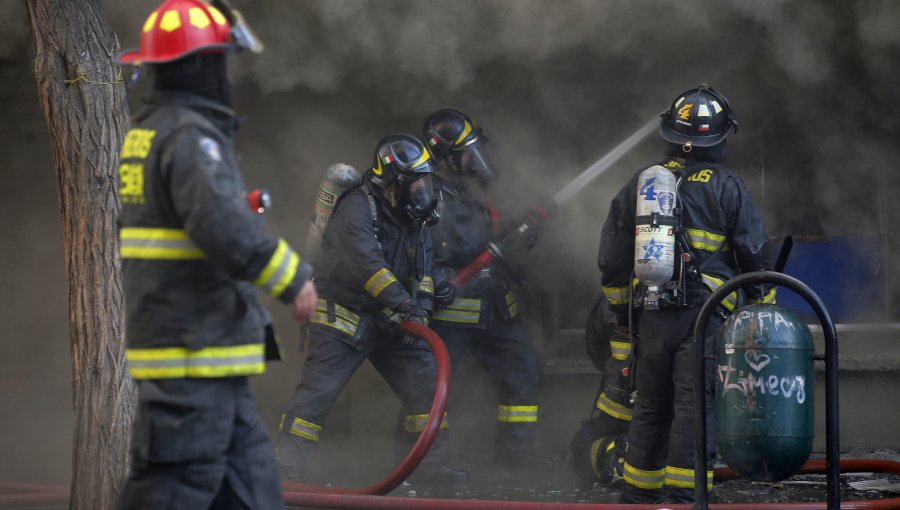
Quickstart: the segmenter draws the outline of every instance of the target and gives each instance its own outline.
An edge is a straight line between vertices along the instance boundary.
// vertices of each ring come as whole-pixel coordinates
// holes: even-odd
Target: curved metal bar
[[[743,274],[729,280],[713,292],[702,307],[694,325],[693,340],[695,371],[694,389],[695,393],[694,417],[695,421],[695,495],[694,509],[708,510],[707,494],[706,447],[706,410],[704,357],[704,341],[709,320],[715,308],[731,293],[744,286],[767,283],[783,286],[797,293],[813,308],[822,326],[825,340],[826,400],[826,440],[827,510],[840,510],[840,488],[838,386],[838,360],[836,328],[820,298],[807,286],[796,278],[780,273],[764,271]]]

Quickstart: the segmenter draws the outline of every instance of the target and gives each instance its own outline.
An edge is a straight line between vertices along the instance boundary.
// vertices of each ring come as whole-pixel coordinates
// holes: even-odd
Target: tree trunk
[[[114,57],[119,45],[104,13],[101,0],[58,1],[50,0],[26,0],[36,53],[35,72],[41,104],[49,129],[57,177],[68,284],[70,333],[72,350],[74,422],[73,469],[70,503],[72,509],[106,509],[114,506],[119,487],[127,471],[129,433],[133,412],[134,389],[125,367],[124,322],[124,298],[120,275],[116,219],[119,207],[117,176],[118,154],[129,120],[125,92]]]

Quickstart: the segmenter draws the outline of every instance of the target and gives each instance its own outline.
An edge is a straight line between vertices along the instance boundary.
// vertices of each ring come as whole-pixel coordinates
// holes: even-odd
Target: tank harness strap
[[[703,269],[705,269],[713,259],[715,259],[724,249],[727,244],[728,240],[726,238],[708,258],[701,263],[698,267],[698,271],[702,273]]]
[[[371,217],[372,224],[375,234],[376,238],[379,243],[379,248],[381,248],[380,229],[380,224],[378,215],[378,211],[374,196],[367,190],[365,190],[366,195],[369,202]]]

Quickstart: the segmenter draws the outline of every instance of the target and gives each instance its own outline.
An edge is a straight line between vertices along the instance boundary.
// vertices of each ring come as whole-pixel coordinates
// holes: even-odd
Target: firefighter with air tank
[[[623,503],[686,503],[693,500],[694,484],[693,362],[691,328],[702,304],[711,292],[739,273],[771,269],[768,239],[758,210],[742,180],[722,164],[726,154],[726,138],[737,126],[735,115],[725,97],[706,84],[679,94],[662,117],[659,133],[668,143],[664,160],[635,174],[614,198],[601,234],[599,262],[604,290],[620,325],[628,324],[628,311],[631,306],[639,307],[634,372],[636,392],[632,419],[628,429],[629,446],[625,455]],[[724,300],[708,331],[705,348],[711,355],[713,335],[725,314],[738,306],[739,294],[733,293]],[[712,404],[707,406],[708,479],[711,485],[715,448]],[[774,303],[775,288],[767,284],[745,289],[752,302]],[[706,363],[707,403],[713,402],[714,364],[711,359]],[[633,278],[638,279],[636,293],[632,294]]]
[[[309,349],[299,383],[283,415],[276,444],[276,454],[283,479],[302,482],[316,450],[324,422],[344,386],[367,358],[400,398],[404,417],[398,425],[398,454],[408,454],[427,421],[435,391],[436,366],[433,354],[425,341],[402,334],[396,325],[403,319],[427,325],[434,306],[434,289],[431,234],[428,225],[434,221],[435,198],[431,175],[436,166],[426,146],[414,136],[400,133],[387,136],[377,143],[373,165],[356,184],[355,173],[347,164],[330,167],[318,197],[334,207],[317,209],[317,215],[331,215],[316,224],[324,228],[315,281],[321,298],[307,328]],[[467,479],[467,472],[449,466],[446,427],[442,428],[426,457],[412,476],[416,481],[450,481]]]
[[[263,373],[265,359],[280,355],[269,315],[260,302],[257,287],[292,307],[295,319],[306,320],[315,311],[316,293],[310,278],[312,270],[286,242],[266,235],[261,214],[251,211],[234,152],[234,136],[239,122],[233,111],[224,52],[243,47],[261,48],[237,11],[217,9],[199,0],[167,0],[145,20],[139,48],[119,55],[120,64],[149,64],[155,80],[149,106],[137,116],[122,145],[119,171],[122,206],[118,219],[126,306],[128,371],[137,384],[138,401],[131,446],[131,471],[120,493],[119,508],[280,508],[284,505],[275,461],[266,428],[258,416],[247,376]]]
[[[480,126],[463,113],[450,108],[432,113],[425,121],[423,137],[441,166],[435,180],[435,189],[438,196],[440,222],[433,227],[437,296],[450,303],[436,311],[431,325],[442,338],[450,356],[452,367],[456,369],[466,353],[471,352],[500,388],[494,465],[508,471],[550,467],[549,458],[534,453],[534,443],[539,413],[539,358],[528,330],[520,314],[513,278],[508,267],[499,261],[481,268],[471,279],[455,288],[450,282],[459,271],[467,267],[490,245],[494,254],[513,248],[518,236],[507,237],[505,247],[497,241],[511,230],[500,221],[490,196],[489,186],[497,175],[485,152],[487,138]],[[536,241],[534,224],[528,222],[524,241],[530,246]]]

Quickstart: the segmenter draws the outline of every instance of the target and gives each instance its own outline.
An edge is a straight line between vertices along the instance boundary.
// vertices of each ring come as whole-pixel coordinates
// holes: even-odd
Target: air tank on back
[[[321,254],[322,242],[326,228],[341,195],[360,182],[360,174],[353,166],[343,163],[335,163],[328,168],[321,182],[317,195],[314,207],[314,214],[308,232],[306,242],[306,255],[313,263],[317,262]]]
[[[674,270],[675,244],[675,230],[677,223],[674,213],[676,199],[677,183],[676,176],[669,170],[659,165],[655,165],[643,171],[638,178],[635,226],[635,277],[648,288],[644,306],[648,309],[657,309],[659,296],[664,284],[672,279]]]
[[[740,308],[727,319],[720,330],[716,346],[716,405],[719,452],[728,465],[741,477],[756,481],[773,482],[785,479],[796,473],[809,458],[813,443],[814,391],[813,340],[809,329],[795,312],[774,304],[756,304]]]

